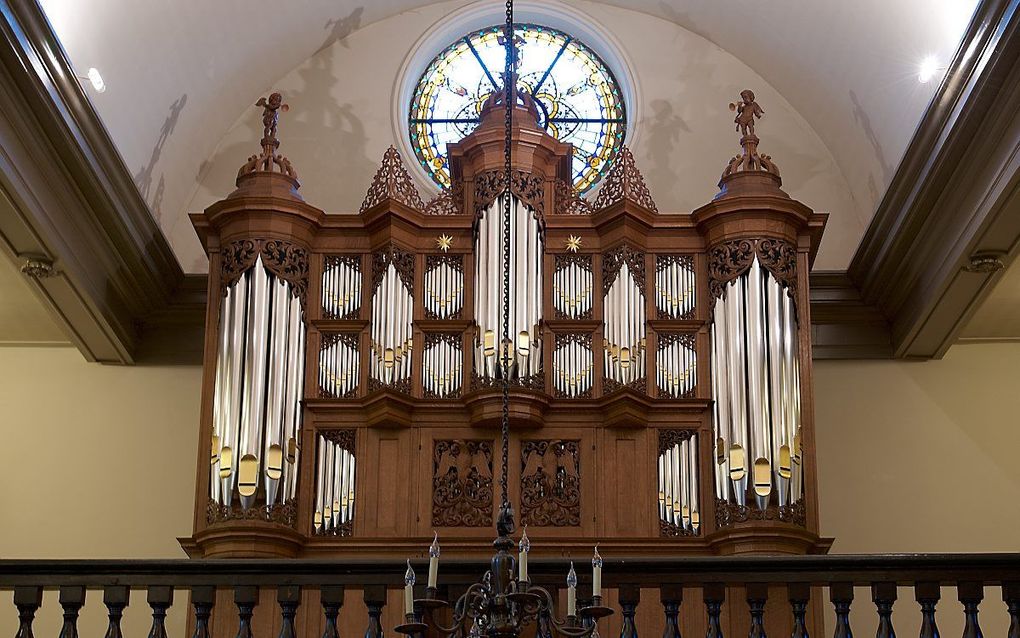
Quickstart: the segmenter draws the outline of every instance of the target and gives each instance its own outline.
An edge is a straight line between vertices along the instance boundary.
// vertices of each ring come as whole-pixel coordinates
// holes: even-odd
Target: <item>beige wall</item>
[[[815,363],[822,531],[837,538],[833,552],[1017,551],[1016,530],[1020,524],[1020,465],[1014,460],[1020,441],[1014,418],[1020,413],[1020,343],[955,346],[944,360],[929,362],[819,362]],[[113,367],[89,364],[72,348],[0,348],[0,413],[4,418],[6,486],[0,492],[0,558],[182,557],[176,538],[191,533],[201,370],[196,367]],[[859,636],[874,631],[869,592],[859,589],[854,623]],[[1005,625],[1005,614],[996,591],[988,591],[983,614],[986,632]],[[917,630],[912,591],[900,590],[901,635]],[[947,636],[959,629],[955,591],[946,589],[941,626]],[[14,619],[5,603],[0,603],[0,632],[14,632]],[[139,633],[147,622],[145,604],[134,606],[130,621]],[[42,627],[57,627],[56,605],[49,604]],[[89,622],[101,624],[102,606],[90,605]]]

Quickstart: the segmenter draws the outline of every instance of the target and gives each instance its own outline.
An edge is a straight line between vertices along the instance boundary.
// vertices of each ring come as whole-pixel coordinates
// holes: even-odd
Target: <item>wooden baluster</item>
[[[1007,638],[1020,638],[1020,582],[1007,582],[1002,585],[1002,596],[1004,601],[1007,605],[1008,612],[1011,620],[1009,629],[1007,634]]]
[[[746,587],[747,601],[750,609],[751,623],[749,634],[749,638],[766,638],[766,633],[763,622],[764,618],[764,609],[768,596],[768,588],[767,584],[761,583],[748,583]]]
[[[281,611],[282,623],[279,638],[296,638],[296,634],[294,622],[298,606],[300,605],[301,591],[299,586],[290,585],[286,586],[279,586],[277,590],[277,598]]]
[[[322,638],[339,638],[337,623],[340,610],[343,604],[345,591],[343,585],[330,585],[320,587],[320,597],[326,621],[324,632]]]
[[[959,601],[964,605],[965,617],[965,626],[963,634],[963,638],[983,638],[978,619],[978,607],[983,598],[983,583],[972,581],[959,582],[957,586]]]
[[[922,623],[920,633],[920,638],[939,638],[939,632],[937,627],[935,614],[937,604],[940,599],[940,584],[937,582],[919,582],[915,584],[915,597],[921,608],[922,614]]]
[[[366,586],[364,589],[364,599],[368,612],[369,620],[365,635],[365,638],[383,638],[383,632],[380,620],[382,610],[386,603],[386,591],[384,586]]]
[[[239,626],[237,638],[252,638],[252,629],[251,625],[254,609],[258,605],[259,591],[257,586],[236,586],[234,592],[235,604],[238,610]]]
[[[620,585],[618,596],[623,618],[620,638],[638,638],[638,634],[635,621],[636,608],[640,600],[640,587],[633,585]]]
[[[14,603],[18,610],[19,618],[19,628],[15,638],[34,638],[32,626],[36,613],[42,602],[42,595],[43,591],[41,587],[27,586],[22,586],[14,588]]]
[[[876,638],[895,638],[895,633],[891,618],[893,605],[897,597],[897,588],[895,582],[877,582],[872,585],[872,598],[877,610],[879,621]]]
[[[168,608],[172,605],[173,595],[173,588],[168,586],[149,586],[147,594],[147,601],[152,610],[152,624],[147,638],[167,638],[165,626],[165,621]]]
[[[704,586],[703,595],[708,617],[708,625],[706,638],[723,638],[723,633],[721,628],[720,619],[721,609],[725,599],[725,585],[722,583],[709,583]]]
[[[843,582],[830,583],[830,600],[834,606],[836,617],[836,624],[834,632],[834,638],[852,638],[852,632],[849,621],[849,614],[852,601],[854,596],[853,583]]]
[[[129,602],[130,590],[127,586],[108,586],[104,588],[104,603],[108,609],[108,627],[104,638],[123,638],[121,623],[123,612]]]
[[[793,620],[792,638],[808,638],[808,631],[806,625],[806,614],[807,606],[810,600],[810,583],[788,583],[788,598],[791,606],[794,622]]]
[[[63,623],[59,638],[78,638],[77,621],[80,610],[84,604],[85,600],[85,588],[81,586],[62,586],[59,590],[59,601],[63,609]]]
[[[192,588],[191,595],[195,618],[195,627],[193,638],[210,638],[210,632],[209,623],[216,596],[216,588],[212,586],[197,586]]]
[[[663,634],[663,638],[682,638],[678,624],[678,618],[680,606],[682,602],[682,586],[677,584],[675,585],[660,585],[661,601],[664,609],[665,617],[665,625]]]

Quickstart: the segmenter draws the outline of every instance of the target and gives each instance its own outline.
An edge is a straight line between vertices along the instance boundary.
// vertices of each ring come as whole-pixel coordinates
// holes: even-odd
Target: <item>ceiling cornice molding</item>
[[[35,0],[0,0],[0,38],[4,39],[0,60],[0,162],[2,187],[12,214],[0,215],[0,235],[10,256],[20,263],[29,255],[52,262],[56,276],[31,279],[34,289],[54,313],[87,359],[110,363],[131,363],[138,344],[141,322],[164,310],[185,277],[170,247],[154,219],[103,124],[88,99],[44,13]]]
[[[862,302],[875,308],[890,319],[893,356],[905,358],[939,358],[945,353],[981,300],[988,294],[998,274],[963,272],[972,254],[986,249],[1014,254],[1020,238],[1020,215],[1016,215],[1017,177],[1020,166],[1020,112],[1016,108],[1020,95],[1020,0],[985,0],[980,3],[960,47],[913,138],[848,270],[850,279],[859,290]]]

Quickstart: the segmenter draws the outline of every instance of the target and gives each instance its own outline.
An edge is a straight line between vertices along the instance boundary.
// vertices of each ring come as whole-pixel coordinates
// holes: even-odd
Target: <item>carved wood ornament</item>
[[[433,480],[432,523],[433,527],[487,527],[493,524],[492,442],[488,440],[435,440],[433,450]]]
[[[797,251],[795,246],[783,240],[775,239],[740,239],[720,243],[709,250],[709,288],[713,307],[716,299],[724,298],[729,283],[748,271],[756,255],[761,266],[767,270],[788,293],[796,309],[797,301]]]
[[[544,214],[545,183],[542,176],[516,170],[511,172],[511,193],[521,200],[532,209],[534,217],[539,223],[540,228],[544,228]],[[481,173],[475,177],[474,188],[474,205],[476,218],[480,218],[486,209],[501,195],[505,192],[506,179],[502,170],[492,170]]]
[[[637,204],[654,213],[658,211],[642,175],[637,167],[633,154],[628,147],[624,145],[620,149],[609,172],[605,177],[594,202],[594,209],[600,210],[623,201],[629,201]]]
[[[388,199],[393,200],[420,211],[426,207],[398,152],[395,147],[390,146],[385,153],[380,167],[377,172],[361,206],[360,213],[364,212]]]
[[[618,276],[623,264],[626,263],[631,275],[642,294],[646,294],[645,253],[632,249],[629,245],[624,245],[603,255],[603,291],[608,292]]]
[[[393,244],[373,253],[373,273],[371,290],[375,291],[381,283],[389,265],[392,263],[401,281],[413,298],[414,294],[414,280],[415,258],[414,254],[403,250]]]
[[[555,184],[556,206],[555,213],[561,215],[591,215],[595,213],[595,208],[573,188],[573,186],[563,180],[557,180]]]
[[[521,492],[522,524],[532,526],[575,527],[580,525],[580,491],[579,454],[580,442],[576,440],[531,440],[522,442],[521,463]]]
[[[309,253],[307,249],[291,242],[280,240],[265,240],[247,239],[228,243],[221,250],[222,261],[220,283],[221,295],[225,296],[228,288],[234,285],[247,271],[253,267],[260,256],[264,267],[276,277],[290,284],[292,293],[305,305],[309,268]]]

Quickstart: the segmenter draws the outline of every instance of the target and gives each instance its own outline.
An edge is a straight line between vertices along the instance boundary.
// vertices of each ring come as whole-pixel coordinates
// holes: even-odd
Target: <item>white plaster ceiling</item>
[[[327,47],[346,47],[345,37],[373,23],[438,4],[412,0],[304,0],[287,4],[265,0],[125,0],[41,0],[80,76],[93,66],[101,71],[108,89],[91,97],[157,219],[165,229],[183,219],[218,143],[246,109],[288,72]],[[921,60],[931,55],[943,68],[952,57],[977,0],[771,0],[762,3],[745,0],[561,0],[581,13],[596,4],[607,4],[658,17],[697,34],[741,60],[775,88],[810,125],[830,151],[849,188],[861,232],[870,219],[942,74],[924,85],[916,79]],[[414,42],[394,42],[391,55],[405,57]],[[717,163],[732,153],[730,147],[718,149]],[[450,1],[450,12],[475,3]],[[654,43],[620,41],[624,48]],[[197,270],[201,263],[184,263],[185,270]],[[855,245],[860,236],[842,238]],[[315,202],[331,211],[330,202]],[[432,24],[422,19],[422,32]]]

